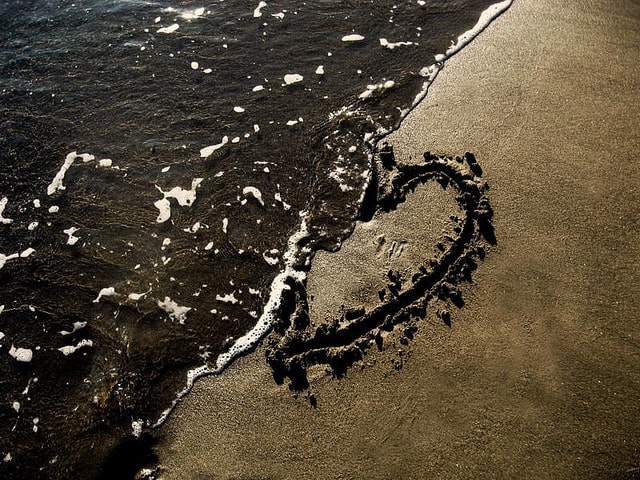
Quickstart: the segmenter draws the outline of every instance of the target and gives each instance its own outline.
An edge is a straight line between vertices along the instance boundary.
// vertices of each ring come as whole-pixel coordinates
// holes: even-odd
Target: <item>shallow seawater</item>
[[[435,59],[478,23],[481,13],[496,2],[478,0],[265,2],[223,1],[63,1],[31,2],[8,0],[0,6],[0,305],[0,474],[4,478],[39,478],[94,477],[106,455],[137,427],[155,423],[187,385],[187,373],[195,368],[220,369],[237,353],[252,346],[277,312],[277,291],[294,271],[301,282],[316,249],[336,249],[352,230],[370,177],[375,142],[398,125],[440,67]]]

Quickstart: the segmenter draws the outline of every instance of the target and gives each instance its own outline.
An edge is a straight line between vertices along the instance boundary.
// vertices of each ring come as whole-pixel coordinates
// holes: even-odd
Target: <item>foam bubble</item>
[[[0,223],[5,224],[9,224],[13,222],[13,220],[8,218],[3,217],[3,213],[6,206],[8,202],[8,198],[7,197],[3,197],[0,201]]]
[[[69,245],[75,245],[79,239],[79,237],[74,236],[74,233],[78,231],[79,229],[75,227],[71,227],[64,230],[63,229],[63,233],[67,234],[68,238],[66,243]]]
[[[184,189],[181,187],[174,187],[170,190],[166,192],[156,185],[156,188],[163,194],[163,198],[154,202],[154,206],[159,210],[159,214],[156,220],[157,223],[162,223],[168,220],[171,215],[171,206],[168,198],[174,198],[180,206],[191,206],[196,199],[196,190],[204,178],[194,178],[192,181],[191,189]]]
[[[137,301],[146,296],[148,292],[145,292],[141,293],[132,293],[128,294],[127,298],[133,301]]]
[[[359,34],[351,34],[343,36],[341,40],[344,42],[355,42],[362,41],[365,37]]]
[[[254,10],[253,14],[254,18],[258,18],[262,16],[262,14],[261,9],[267,6],[267,3],[264,1],[260,1],[258,5]]]
[[[139,438],[142,432],[143,425],[143,421],[141,419],[137,420],[136,420],[131,423],[132,433],[134,437]]]
[[[16,348],[12,345],[8,353],[17,361],[27,363],[32,361],[33,357],[33,350],[26,348]]]
[[[66,331],[64,330],[59,332],[61,335],[66,336],[70,335],[83,328],[87,325],[87,321],[77,321],[73,323],[73,329],[70,331]]]
[[[392,43],[388,41],[388,40],[384,38],[380,38],[379,41],[381,46],[385,47],[392,50],[400,46],[403,46],[418,45],[417,43],[409,41],[403,41]]]
[[[83,339],[75,345],[76,346],[72,345],[64,346],[57,349],[66,356],[70,355],[80,349],[87,347],[93,347],[93,342],[89,339]]]
[[[102,288],[99,292],[97,297],[93,300],[93,303],[98,303],[102,297],[111,296],[112,296],[116,295],[115,288],[113,287],[105,287],[107,288]]]
[[[10,260],[20,257],[19,256],[18,252],[13,254],[8,255],[2,254],[0,254],[0,269],[3,268],[7,261]]]
[[[177,320],[181,324],[185,323],[187,313],[192,310],[193,307],[181,306],[174,301],[166,295],[163,301],[157,301],[158,307],[165,311],[169,316],[173,320]]]
[[[229,140],[228,136],[224,136],[222,140],[219,144],[212,145],[204,148],[200,150],[200,154],[202,158],[205,158],[209,156],[215,151],[221,148],[229,142]]]
[[[243,195],[248,196],[248,195],[252,196],[263,206],[265,205],[260,190],[255,187],[251,186],[248,186],[243,188]]]
[[[63,190],[66,188],[63,184],[64,177],[67,171],[71,166],[74,162],[78,158],[82,159],[85,163],[96,158],[92,155],[88,154],[78,154],[75,151],[70,153],[66,156],[62,166],[61,167],[50,184],[48,185],[47,190],[47,195],[51,195],[59,190]]]
[[[179,29],[179,24],[175,23],[171,25],[166,27],[163,27],[157,30],[157,34],[158,33],[170,34],[173,33]]]
[[[284,75],[283,79],[286,85],[289,85],[300,82],[305,78],[301,75],[296,73],[294,74],[288,74]]]
[[[266,262],[270,265],[277,265],[279,261],[278,254],[280,253],[278,249],[271,249],[271,250],[263,252],[263,257]]]
[[[233,293],[222,295],[216,295],[216,300],[225,303],[237,304],[239,301],[235,296],[235,292],[231,292]]]

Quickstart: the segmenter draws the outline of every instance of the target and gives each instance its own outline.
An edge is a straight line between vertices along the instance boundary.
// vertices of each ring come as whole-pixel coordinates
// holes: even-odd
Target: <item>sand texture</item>
[[[408,346],[393,334],[385,338],[383,351],[372,349],[340,379],[333,379],[322,366],[309,369],[310,390],[297,396],[275,384],[263,348],[233,364],[223,376],[200,380],[160,431],[159,455],[164,479],[425,479],[522,478],[533,479],[640,479],[640,209],[638,150],[640,146],[640,3],[629,0],[556,2],[515,0],[513,7],[450,61],[432,86],[426,99],[388,140],[400,162],[421,162],[423,151],[452,155],[474,152],[488,181],[497,241],[473,275],[473,283],[462,285],[465,306],[461,309],[434,299]],[[318,254],[309,276],[308,289],[312,322],[320,322],[343,308],[375,304],[386,268],[409,268],[417,259],[434,256],[439,238],[451,228],[449,215],[456,207],[451,195],[427,183],[395,211],[360,225],[338,254]],[[445,309],[452,311],[450,328],[438,314]],[[309,392],[318,404],[311,407]]]

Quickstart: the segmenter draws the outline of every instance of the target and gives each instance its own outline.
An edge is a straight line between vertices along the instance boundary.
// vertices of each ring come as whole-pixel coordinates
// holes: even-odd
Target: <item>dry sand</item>
[[[513,7],[447,64],[426,98],[390,140],[399,159],[419,158],[424,150],[453,154],[474,151],[490,184],[498,242],[474,275],[474,284],[463,287],[467,306],[454,312],[451,329],[429,314],[403,357],[403,369],[395,371],[396,348],[367,354],[367,368],[354,368],[340,381],[318,373],[312,383],[318,408],[274,384],[261,350],[238,361],[223,376],[201,380],[164,426],[158,451],[166,479],[269,478],[279,479],[496,478],[568,479],[581,478],[640,478],[640,232],[638,176],[640,81],[640,4],[632,0],[555,2],[515,0]],[[346,299],[366,297],[367,280],[357,280],[361,264],[375,265],[376,259],[320,255],[312,270],[309,285],[317,314],[334,310],[341,301],[321,300],[330,286]],[[428,219],[430,201],[405,206],[416,228],[443,228],[438,220]],[[412,231],[392,230],[407,240],[407,255],[419,245]],[[385,227],[383,223],[360,227],[355,238],[370,236]],[[363,254],[354,241],[344,245],[356,255]],[[433,234],[424,244],[425,253],[432,252]],[[351,266],[340,271],[331,269],[331,263]]]

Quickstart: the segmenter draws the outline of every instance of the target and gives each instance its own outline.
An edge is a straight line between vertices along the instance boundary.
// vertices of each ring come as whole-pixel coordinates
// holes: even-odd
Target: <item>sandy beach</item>
[[[309,374],[317,406],[274,382],[262,348],[236,362],[221,376],[201,379],[158,432],[158,453],[163,479],[425,479],[521,478],[542,479],[640,479],[640,259],[639,176],[640,120],[640,4],[632,0],[563,2],[515,0],[513,6],[467,47],[448,61],[424,100],[388,140],[400,162],[419,162],[425,150],[454,156],[472,151],[482,166],[493,208],[497,241],[473,275],[473,283],[462,285],[465,307],[447,306],[452,316],[450,328],[435,314],[445,305],[433,303],[408,346],[390,336],[383,351],[372,350],[341,379],[334,379],[320,367]],[[426,185],[396,211],[360,225],[338,254],[317,254],[307,282],[312,318],[335,314],[343,304],[357,306],[375,302],[378,283],[390,260],[401,266],[433,255],[452,208],[452,197]],[[381,234],[405,247],[392,259],[378,259],[374,241]]]

